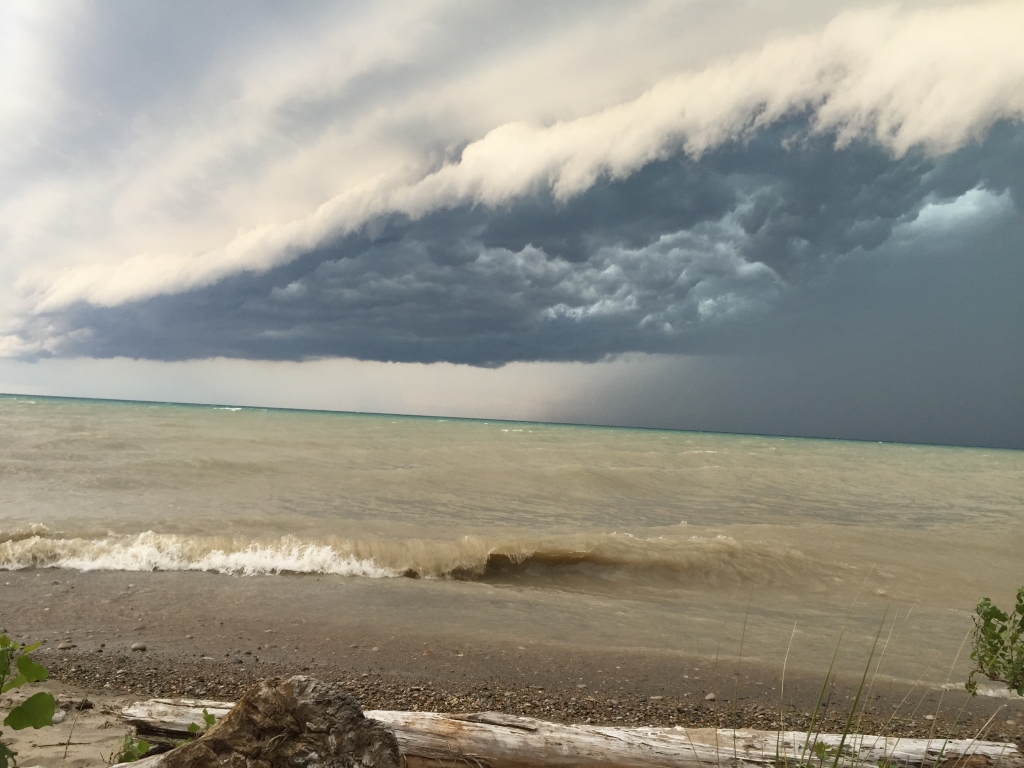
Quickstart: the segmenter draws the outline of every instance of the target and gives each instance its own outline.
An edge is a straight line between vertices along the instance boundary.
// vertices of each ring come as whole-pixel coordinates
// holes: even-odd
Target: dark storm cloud
[[[955,216],[943,226],[903,233],[872,253],[845,260],[827,282],[808,287],[742,335],[744,354],[666,359],[639,377],[596,385],[585,404],[614,424],[919,443],[939,443],[1024,449],[1024,301],[1024,262],[1021,249],[1022,220],[1004,197],[971,223]],[[552,419],[577,421],[583,407],[550,413]]]
[[[860,284],[836,266],[892,244],[894,228],[911,226],[927,204],[955,200],[976,187],[1020,201],[1024,163],[1024,128],[1001,123],[983,143],[934,161],[913,152],[895,160],[883,149],[861,141],[836,150],[833,136],[808,136],[802,121],[790,121],[694,160],[679,156],[653,163],[623,181],[605,181],[564,203],[536,195],[503,208],[467,207],[438,212],[415,222],[395,218],[376,227],[375,236],[349,236],[263,275],[240,274],[203,289],[107,308],[81,305],[39,321],[73,333],[62,354],[182,359],[215,356],[273,359],[347,356],[364,359],[497,365],[516,360],[594,360],[622,352],[740,352],[780,345],[781,327],[765,321],[800,307],[801,322],[819,329],[844,320],[844,309],[833,301],[815,305],[806,299],[822,281],[838,292],[877,294],[881,286]],[[887,301],[931,311],[929,294],[920,290],[912,271],[899,273],[903,294],[887,294]],[[977,246],[955,229],[944,235],[956,253],[949,257],[968,274]],[[967,324],[979,322],[976,312],[960,309]],[[888,262],[880,257],[871,268],[884,273]],[[968,294],[965,307],[987,298]],[[932,248],[923,241],[904,248]],[[1012,258],[1002,268],[1020,267]]]

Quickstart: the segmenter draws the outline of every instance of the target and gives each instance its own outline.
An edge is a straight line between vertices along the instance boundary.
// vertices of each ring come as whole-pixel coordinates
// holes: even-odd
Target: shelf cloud
[[[531,194],[549,194],[555,205],[582,193],[600,180],[622,180],[646,165],[681,151],[695,159],[724,143],[747,138],[759,129],[796,114],[805,115],[809,135],[828,134],[840,148],[855,140],[869,139],[899,158],[917,146],[929,155],[944,154],[980,138],[998,120],[1024,117],[1024,54],[1015,33],[1024,23],[1024,10],[1017,2],[898,13],[891,8],[843,13],[818,32],[775,41],[757,51],[660,81],[637,98],[585,116],[544,125],[528,119],[498,125],[462,149],[458,158],[415,181],[397,184],[395,178],[370,177],[330,197],[299,218],[249,228],[214,249],[190,253],[132,254],[121,261],[86,262],[58,270],[31,270],[15,284],[38,312],[61,308],[78,301],[104,306],[205,286],[239,271],[262,272],[287,262],[333,238],[359,231],[382,216],[401,215],[415,221],[437,210],[466,206],[502,207]],[[295,94],[277,93],[272,103],[279,109]],[[239,146],[217,147],[225,153],[238,152]],[[337,75],[342,82],[353,74],[345,70]],[[300,78],[294,88],[311,86]]]
[[[877,372],[843,373],[844,381],[901,368],[916,382],[940,360],[948,381],[969,380],[981,369],[1001,377],[1022,369],[1018,306],[1004,291],[1020,284],[1021,202],[1024,184],[1024,9],[1019,2],[871,4],[793,2],[763,12],[740,3],[536,5],[425,3],[410,8],[312,3],[291,11],[257,3],[242,14],[203,7],[110,9],[12,4],[4,9],[1,69],[15,85],[0,96],[0,356],[11,360],[136,358],[168,362],[220,358],[297,362],[327,358],[494,367],[520,362],[590,363],[628,355],[685,356],[744,370],[746,380],[771,379],[766,370],[799,370],[840,350]],[[643,408],[623,411],[620,421],[651,422]]]

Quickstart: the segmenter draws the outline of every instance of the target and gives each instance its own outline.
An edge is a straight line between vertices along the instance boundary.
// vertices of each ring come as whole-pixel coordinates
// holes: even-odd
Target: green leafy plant
[[[117,763],[134,762],[145,756],[149,750],[151,745],[146,741],[142,739],[138,739],[129,733],[124,736],[118,745],[118,750],[112,754],[108,762],[112,765]]]
[[[1008,614],[996,607],[988,597],[983,599],[977,604],[972,635],[972,648],[971,657],[975,665],[968,678],[966,688],[973,695],[977,693],[978,686],[975,677],[979,672],[992,680],[1004,682],[1024,697],[1024,586],[1017,591],[1015,610]]]
[[[823,765],[825,761],[836,757],[840,754],[840,750],[836,747],[828,745],[822,742],[815,742],[812,748],[812,753],[819,760],[819,765]]]
[[[207,708],[204,708],[202,715],[205,726],[201,726],[196,723],[190,723],[187,729],[190,734],[192,734],[193,738],[197,738],[200,732],[204,732],[214,725],[216,721],[216,717],[208,712]]]
[[[4,694],[28,684],[44,681],[48,676],[48,672],[43,666],[32,659],[31,653],[39,647],[40,643],[27,647],[19,646],[7,636],[0,634],[0,694]],[[41,692],[33,695],[19,705],[12,708],[3,721],[3,725],[15,730],[31,727],[36,729],[52,725],[52,720],[55,710],[55,702],[52,694]],[[0,739],[0,768],[8,768],[16,763],[16,753]]]

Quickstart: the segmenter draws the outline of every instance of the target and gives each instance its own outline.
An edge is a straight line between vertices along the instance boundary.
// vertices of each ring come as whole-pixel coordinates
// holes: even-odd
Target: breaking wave
[[[498,540],[469,535],[455,540],[413,539],[376,539],[358,540],[335,538],[309,542],[292,536],[257,540],[235,537],[186,536],[151,532],[90,538],[71,538],[39,527],[0,535],[0,569],[63,568],[85,571],[204,571],[245,576],[269,574],[323,574],[375,578],[414,577],[502,583],[527,583],[532,586],[581,586],[595,582],[653,586],[776,584],[824,585],[837,579],[836,565],[822,563],[793,548],[757,542],[741,542],[731,537],[667,536],[644,538],[617,533]]]
[[[340,553],[328,545],[309,543],[285,537],[276,542],[242,542],[211,537],[190,537],[149,531],[138,535],[112,536],[96,539],[64,538],[41,535],[14,537],[0,542],[0,568],[10,570],[29,568],[65,568],[83,571],[107,570],[114,571],[208,571],[228,574],[247,575],[293,573],[321,573],[353,576],[382,577],[397,575],[369,560],[360,560],[349,554]]]

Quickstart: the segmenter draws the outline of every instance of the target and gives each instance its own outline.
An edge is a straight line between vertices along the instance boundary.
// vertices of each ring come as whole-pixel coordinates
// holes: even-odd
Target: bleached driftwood
[[[717,729],[658,728],[654,727],[626,728],[560,724],[491,712],[464,715],[380,710],[365,712],[366,717],[382,721],[392,728],[410,768],[458,764],[497,768],[610,766],[668,768],[706,768],[713,767],[758,768],[786,763],[817,766],[820,761],[806,745],[821,744],[834,750],[843,738],[838,734],[817,734],[808,739],[807,733]],[[948,768],[999,764],[1000,768],[1024,768],[1024,758],[1013,743],[966,740],[920,739],[847,735],[839,764],[848,768],[877,768],[880,763],[901,766],[933,766],[939,761]],[[157,699],[131,705],[121,715],[142,733],[184,736],[190,723],[202,723],[202,707],[219,718],[230,708],[226,702]],[[159,768],[161,755],[132,764],[138,768]],[[830,766],[834,758],[834,751],[825,759]]]
[[[158,698],[134,703],[121,711],[121,718],[136,728],[140,735],[180,738],[190,736],[188,728],[192,723],[202,726],[204,722],[203,715],[204,708],[219,721],[234,706],[234,702],[226,702],[191,699],[166,699]]]

